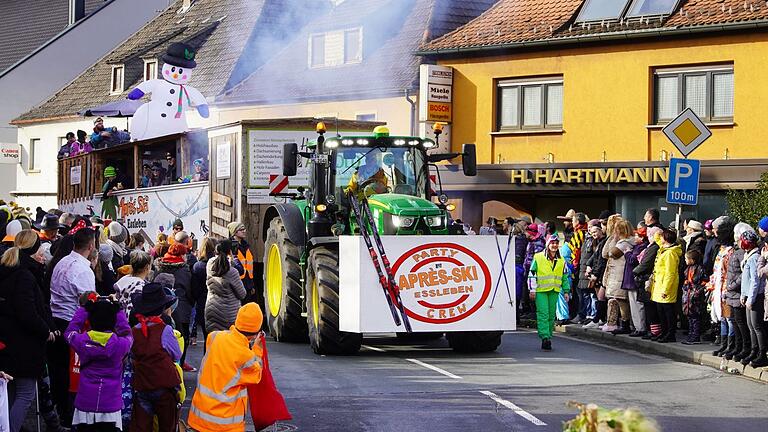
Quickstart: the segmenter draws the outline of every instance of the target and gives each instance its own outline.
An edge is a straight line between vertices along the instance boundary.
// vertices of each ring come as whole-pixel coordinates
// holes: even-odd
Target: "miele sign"
[[[428,102],[445,102],[450,103],[452,100],[452,95],[451,86],[442,85],[436,84],[429,84],[428,89]]]
[[[17,164],[21,163],[21,156],[20,145],[16,143],[0,143],[0,164]]]

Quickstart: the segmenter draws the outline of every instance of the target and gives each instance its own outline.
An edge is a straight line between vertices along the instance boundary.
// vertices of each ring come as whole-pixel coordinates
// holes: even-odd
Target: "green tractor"
[[[427,150],[437,148],[434,140],[415,137],[390,136],[387,128],[379,125],[370,136],[325,137],[325,126],[320,122],[317,127],[318,139],[301,152],[295,143],[284,144],[283,175],[295,177],[299,163],[308,160],[309,176],[307,189],[299,188],[299,194],[289,194],[290,202],[272,205],[265,214],[263,229],[265,244],[264,266],[265,314],[272,336],[278,341],[305,342],[308,338],[313,351],[319,354],[343,355],[356,353],[360,348],[363,335],[339,330],[339,235],[355,235],[359,229],[350,207],[349,193],[366,196],[381,235],[432,235],[452,233],[449,223],[447,197],[441,194],[437,204],[429,199],[434,195],[429,180],[429,164],[462,156],[464,175],[476,176],[475,144],[465,144],[461,153],[427,154]],[[498,331],[446,333],[450,344],[456,351],[477,352],[495,350],[500,343],[502,332]]]

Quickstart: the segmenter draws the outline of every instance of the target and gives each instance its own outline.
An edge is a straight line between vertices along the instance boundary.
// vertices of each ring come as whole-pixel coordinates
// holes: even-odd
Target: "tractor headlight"
[[[343,145],[348,146],[354,145],[354,140],[350,139],[343,139],[342,142]]]
[[[446,205],[446,209],[449,211],[452,211],[456,209],[456,205],[451,203]]]
[[[398,228],[409,228],[414,224],[415,220],[413,217],[401,216],[392,215],[392,221],[394,226]]]
[[[439,194],[438,200],[440,203],[444,205],[448,203],[448,196],[445,194],[441,194],[440,196]]]
[[[327,210],[327,206],[324,204],[318,204],[314,207],[316,211],[321,213],[326,211]]]
[[[406,144],[406,140],[402,139],[396,139],[395,141],[394,139],[394,144],[398,146],[401,146]]]
[[[437,144],[433,141],[429,139],[424,139],[422,142],[423,147],[426,149],[431,149],[437,147]]]
[[[335,204],[336,200],[336,199],[335,195],[331,194],[329,194],[328,196],[327,194],[326,200],[327,204],[331,205]]]
[[[325,142],[326,147],[329,148],[333,149],[338,147],[339,145],[339,141],[335,139],[330,139]]]
[[[425,216],[425,221],[429,227],[433,228],[442,226],[443,225],[444,217],[442,216]]]

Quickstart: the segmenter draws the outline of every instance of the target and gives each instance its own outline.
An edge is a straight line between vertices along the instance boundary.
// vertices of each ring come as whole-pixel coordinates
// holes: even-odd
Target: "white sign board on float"
[[[70,185],[80,185],[81,183],[82,165],[76,165],[78,166],[74,166],[70,167]]]
[[[400,289],[400,295],[414,331],[420,332],[512,330],[516,329],[514,242],[503,265],[507,279],[502,273],[502,258],[498,254],[495,236],[382,236],[382,241]],[[361,333],[405,331],[403,326],[396,327],[365,243],[361,236],[340,236],[340,250],[339,289],[340,327],[342,331]],[[506,241],[500,241],[502,253],[506,250]],[[508,284],[511,296],[506,293]]]
[[[216,146],[216,179],[228,179],[231,175],[231,144],[228,140],[220,143]]]

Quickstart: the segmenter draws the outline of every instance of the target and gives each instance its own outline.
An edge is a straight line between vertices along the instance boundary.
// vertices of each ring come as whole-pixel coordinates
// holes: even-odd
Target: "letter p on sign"
[[[674,186],[677,190],[680,186],[680,180],[691,177],[693,173],[693,169],[691,165],[686,163],[678,163],[676,166],[673,178],[674,178]]]
[[[700,167],[700,161],[692,159],[676,159],[674,158],[670,160],[670,165],[669,169],[670,177],[668,181],[666,201],[671,204],[692,205],[697,205],[698,196]]]

